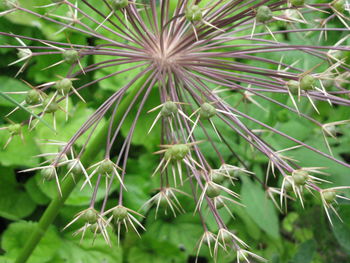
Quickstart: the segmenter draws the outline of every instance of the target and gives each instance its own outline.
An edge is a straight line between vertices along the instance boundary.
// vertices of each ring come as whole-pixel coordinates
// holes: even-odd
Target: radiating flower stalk
[[[5,16],[15,12],[31,14],[44,22],[58,25],[56,34],[73,32],[99,40],[98,46],[75,43],[38,39],[9,32],[0,32],[3,37],[17,40],[17,45],[2,43],[1,47],[18,49],[18,59],[8,66],[20,65],[16,78],[41,56],[60,55],[61,59],[44,68],[67,67],[66,76],[57,76],[50,82],[37,85],[27,83],[30,90],[23,92],[8,92],[13,96],[25,94],[25,100],[20,104],[36,111],[41,118],[52,113],[56,129],[55,113],[62,110],[69,118],[68,98],[75,96],[85,102],[80,92],[103,80],[129,74],[133,76],[125,86],[116,89],[85,122],[68,142],[49,142],[60,146],[60,152],[42,154],[47,160],[42,166],[26,170],[40,170],[45,181],[55,180],[61,193],[61,181],[69,175],[85,177],[82,187],[94,188],[89,207],[77,214],[67,227],[78,221],[86,222],[76,233],[84,235],[86,230],[91,230],[95,236],[100,235],[110,244],[109,230],[116,226],[119,241],[121,230],[134,230],[137,234],[144,229],[142,214],[123,205],[123,193],[129,189],[124,180],[128,175],[127,162],[135,129],[147,129],[151,134],[157,126],[161,129],[159,156],[159,163],[150,177],[160,177],[159,191],[143,207],[142,211],[154,208],[156,212],[164,211],[175,216],[186,211],[177,195],[191,196],[196,207],[194,213],[201,220],[204,233],[197,245],[197,256],[203,245],[207,245],[212,256],[216,258],[220,250],[236,252],[238,262],[248,262],[252,259],[264,261],[261,257],[249,251],[249,246],[227,227],[220,215],[222,206],[233,216],[229,206],[240,205],[240,196],[230,188],[243,175],[259,182],[276,206],[283,212],[287,200],[299,199],[302,205],[304,191],[318,193],[330,222],[330,213],[338,214],[335,207],[338,199],[348,199],[342,193],[349,186],[321,187],[330,181],[321,178],[323,167],[300,167],[297,156],[289,157],[287,151],[302,147],[349,168],[349,164],[334,157],[328,139],[336,136],[335,129],[340,125],[349,125],[348,119],[324,124],[307,114],[305,104],[318,113],[318,101],[349,108],[350,50],[347,45],[350,31],[349,6],[348,1],[338,0],[322,3],[301,0],[275,1],[222,0],[212,1],[167,0],[140,2],[133,0],[103,0],[96,6],[90,1],[56,0],[44,6],[23,7],[18,0],[4,0],[1,15]],[[267,112],[269,107],[260,105],[263,100],[311,122],[325,139],[329,153],[323,152],[261,121],[250,112],[242,110],[241,103],[248,109],[254,105]],[[244,157],[237,152],[232,141],[220,127],[225,126],[249,146],[250,154],[260,154],[267,158],[269,166],[265,180],[261,180],[252,172]],[[81,161],[101,121],[110,116],[105,142],[104,158],[86,166]],[[293,45],[284,41],[286,35],[295,35],[301,39],[317,34],[321,40],[336,32],[340,39],[335,39],[333,45]],[[10,140],[15,136],[22,136],[21,129],[26,124],[31,130],[41,123],[32,116],[25,123],[12,122],[6,127]],[[286,63],[282,54],[291,52],[309,58],[316,58],[322,62],[305,69],[298,67],[298,55],[292,63]],[[263,130],[293,142],[295,146],[288,149],[276,149],[264,140],[264,134]],[[137,109],[128,133],[117,155],[111,151],[133,108]],[[123,68],[77,87],[75,82],[80,77],[101,70],[119,66]],[[143,81],[128,105],[123,109],[119,123],[113,121],[127,95],[143,76]],[[119,185],[119,202],[110,209],[106,209],[113,183]],[[144,107],[153,90],[158,90],[160,105],[150,110]],[[142,112],[153,115],[155,120],[146,127],[137,127]],[[236,159],[232,164],[222,156],[219,144],[225,147]],[[209,160],[202,148],[207,143],[217,156],[217,161]],[[96,205],[97,192],[104,188],[107,192],[101,208]],[[204,214],[210,213],[217,223],[217,229],[209,229]],[[270,173],[283,182],[277,187],[268,186]],[[82,147],[76,146],[76,142],[84,133],[89,135]],[[184,184],[189,184],[193,192],[187,193],[180,189]],[[89,57],[106,59],[87,64],[85,59]],[[275,99],[276,93],[286,97],[285,104]],[[327,26],[331,20],[338,20],[339,28]],[[264,58],[265,53],[273,53],[278,60]],[[310,13],[318,14],[319,19],[308,18]],[[275,23],[282,23],[284,28],[276,30]],[[199,140],[199,130],[205,136]],[[258,125],[260,130],[252,129]]]

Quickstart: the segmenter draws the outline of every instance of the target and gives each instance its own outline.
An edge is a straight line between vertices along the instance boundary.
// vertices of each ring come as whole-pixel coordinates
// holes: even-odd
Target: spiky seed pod
[[[305,90],[310,90],[314,88],[316,80],[312,75],[308,74],[304,76],[300,79],[300,89]]]
[[[287,86],[289,90],[292,94],[298,94],[298,91],[300,87],[300,85],[299,81],[294,80],[290,80],[287,82]]]
[[[259,22],[264,23],[272,19],[273,15],[271,9],[267,6],[259,6],[256,12],[256,20]]]
[[[101,231],[97,223],[95,223],[91,225],[90,226],[89,228],[93,234],[99,234]]]
[[[199,113],[201,118],[204,119],[209,119],[214,116],[215,116],[217,111],[216,110],[214,106],[213,106],[209,103],[204,103],[200,106],[200,110]]]
[[[225,175],[219,170],[211,170],[211,179],[214,183],[221,184],[223,183],[225,179]]]
[[[291,191],[293,189],[293,185],[292,182],[288,181],[290,180],[285,180],[284,185],[284,189],[287,191]]]
[[[339,12],[340,13],[344,13],[346,9],[346,1],[344,0],[337,0],[332,3],[333,8]]]
[[[82,169],[81,165],[78,164],[80,163],[69,162],[67,166],[67,169],[71,171],[72,174],[77,175],[81,175],[83,173],[83,169]]]
[[[334,87],[335,84],[333,79],[325,79],[327,80],[322,80],[322,84],[324,88],[328,90]]]
[[[206,195],[210,198],[214,198],[220,195],[220,188],[212,184],[209,184],[207,187],[206,191]]]
[[[239,170],[236,170],[232,167],[228,166],[227,164],[223,164],[219,169],[221,173],[227,174],[228,175],[233,178],[233,177],[237,177],[238,176]]]
[[[342,50],[339,50],[335,51],[332,55],[335,59],[340,60],[344,58],[345,58],[345,52],[341,51]]]
[[[220,196],[219,196],[215,198],[215,206],[218,210],[219,209],[223,208],[225,204],[224,203],[224,202]]]
[[[164,117],[168,117],[172,116],[172,115],[177,113],[178,111],[177,105],[173,102],[172,101],[168,101],[164,103],[162,108],[161,111],[161,115]]]
[[[336,192],[332,190],[327,190],[325,191],[324,191],[321,193],[325,201],[329,204],[335,201],[336,197]]]
[[[124,8],[128,6],[129,2],[128,0],[114,0],[110,1],[110,3],[114,10],[115,9],[120,9]]]
[[[128,213],[127,209],[126,208],[122,206],[119,206],[114,209],[113,210],[112,214],[114,219],[119,221],[125,219],[127,217]]]
[[[303,6],[305,4],[305,0],[290,0],[291,5],[294,6]]]
[[[53,99],[49,97],[45,99],[42,103],[43,108],[46,108],[45,112],[48,113],[52,113],[56,112],[59,108],[58,104],[56,104],[58,103],[54,101],[56,100],[51,100]]]
[[[232,236],[230,235],[231,234],[225,231],[222,231],[220,240],[223,240],[224,243],[228,243],[232,241]]]
[[[211,245],[215,244],[215,237],[212,235],[207,234],[207,235],[204,236],[203,241],[202,243],[206,245],[210,244]]]
[[[243,262],[246,261],[247,256],[248,258],[248,253],[245,251],[241,251],[238,255],[239,260]]]
[[[113,173],[115,165],[114,164],[111,160],[107,159],[103,160],[100,164],[98,168],[98,172],[101,174],[109,174]]]
[[[201,8],[197,5],[190,5],[186,10],[185,12],[185,16],[187,20],[192,21],[198,21],[202,20],[203,14]]]
[[[25,98],[25,102],[29,105],[34,105],[40,103],[41,99],[40,94],[37,90],[33,89],[29,91],[28,91]]]
[[[52,181],[55,177],[55,174],[56,172],[54,167],[48,167],[46,168],[45,168],[41,170],[41,174],[44,180],[48,181]]]
[[[64,50],[62,54],[62,56],[63,60],[69,64],[73,64],[77,62],[79,58],[79,54],[78,51],[77,51],[73,49],[68,49],[70,50]]]
[[[98,218],[98,214],[97,211],[96,211],[92,209],[89,209],[85,211],[82,217],[85,222],[92,224],[96,223]]]
[[[9,125],[7,129],[11,136],[14,136],[20,134],[21,130],[21,125],[19,124],[12,124],[10,125]]]
[[[28,57],[32,54],[31,50],[27,48],[20,48],[17,53],[17,55],[20,59]]]
[[[190,149],[188,145],[184,144],[176,144],[167,149],[164,155],[164,158],[168,160],[168,159],[175,160],[180,160],[184,159],[187,154],[189,153]]]
[[[19,4],[18,0],[5,0],[1,2],[3,3],[2,4],[5,8],[10,9],[15,8],[13,7],[19,5]]]
[[[57,81],[55,86],[57,90],[59,93],[63,93],[65,95],[69,93],[73,87],[72,82],[69,78],[64,78],[58,81]]]
[[[168,206],[168,202],[165,196],[163,195],[159,195],[157,200],[156,201],[157,206],[159,203],[159,207],[164,208],[166,208]]]
[[[299,170],[297,170],[293,172],[292,177],[295,184],[300,186],[305,185],[305,184],[309,177],[308,173],[305,171]]]

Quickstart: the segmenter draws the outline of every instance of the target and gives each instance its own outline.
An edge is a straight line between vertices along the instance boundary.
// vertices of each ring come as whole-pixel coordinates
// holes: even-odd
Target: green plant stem
[[[51,202],[40,219],[36,227],[20,252],[17,257],[15,263],[25,263],[28,259],[54,220],[67,199],[75,187],[77,182],[82,178],[82,175],[75,177],[75,181],[69,176],[63,183],[61,187],[62,192],[62,196],[58,195]],[[108,131],[109,122],[107,122],[105,126],[93,139],[89,144],[81,160],[84,165],[88,165],[95,157],[103,147],[101,147],[105,142]],[[133,89],[122,101],[119,106],[113,122],[115,124],[120,121],[137,92],[141,89],[143,85],[147,80],[150,74],[148,73],[141,79],[138,82]]]

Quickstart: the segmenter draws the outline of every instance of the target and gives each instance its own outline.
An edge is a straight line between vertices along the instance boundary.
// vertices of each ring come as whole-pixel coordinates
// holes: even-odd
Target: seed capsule
[[[290,0],[290,2],[292,5],[293,6],[303,6],[305,2],[305,0]]]
[[[220,188],[214,185],[210,184],[209,184],[206,191],[206,195],[210,198],[214,198],[220,195]]]
[[[162,108],[161,111],[161,115],[164,117],[170,117],[172,115],[177,113],[178,111],[178,109],[175,103],[171,101],[168,101],[164,103]]]
[[[324,79],[326,80],[322,80],[323,87],[328,90],[328,89],[332,89],[330,88],[334,87],[334,80],[330,79]]]
[[[237,177],[239,173],[240,170],[233,168],[235,167],[230,167],[229,165],[225,164],[223,164],[219,169],[221,173],[223,173],[229,175],[231,177]]]
[[[215,244],[215,237],[213,235],[209,234],[208,234],[204,236],[203,240],[203,244],[208,245],[208,243],[211,245]]]
[[[346,8],[346,1],[344,0],[337,0],[332,3],[333,8],[339,12],[340,13],[344,13]]]
[[[309,90],[313,89],[314,85],[315,85],[316,79],[311,75],[307,75],[303,76],[300,80],[300,88],[303,90]]]
[[[291,191],[293,189],[293,185],[291,181],[289,180],[285,180],[284,185],[284,189],[287,191]]]
[[[260,6],[257,10],[256,17],[256,21],[264,23],[272,19],[273,15],[271,9],[267,6]]]
[[[232,237],[228,232],[224,231],[225,232],[222,232],[220,240],[223,240],[225,244],[226,243],[230,242],[232,241]]]
[[[215,207],[218,209],[220,209],[224,207],[224,201],[219,196],[215,198]]]
[[[191,5],[186,9],[185,14],[186,19],[190,21],[198,21],[202,20],[203,14],[199,6],[197,5]]]
[[[42,104],[43,107],[46,108],[45,112],[48,113],[52,113],[56,112],[59,108],[58,103],[53,100],[51,99],[53,98],[48,98],[44,100]]]
[[[112,0],[111,3],[112,7],[115,9],[120,9],[124,8],[128,6],[129,2],[128,0]]]
[[[164,195],[166,194],[159,194],[157,199],[156,200],[155,204],[160,207],[162,208],[166,208],[168,205],[168,201],[166,196]]]
[[[29,55],[30,57],[32,53],[30,49],[26,48],[20,48],[17,53],[17,55],[20,59],[29,57]]]
[[[211,173],[211,179],[214,183],[221,184],[223,183],[225,179],[225,174],[224,176],[223,172],[216,170],[212,170]]]
[[[29,91],[28,91],[25,98],[25,102],[30,105],[34,105],[40,103],[41,99],[40,94],[37,90],[33,89]]]
[[[238,256],[239,260],[243,262],[247,260],[245,259],[249,256],[247,252],[245,251],[241,251]]]
[[[109,174],[113,173],[114,169],[114,164],[111,160],[107,159],[105,159],[105,160],[101,162],[99,166],[98,171],[101,174]]]
[[[95,224],[90,225],[90,227],[89,227],[92,233],[95,234],[99,234],[101,231],[97,223],[93,223]]]
[[[205,119],[209,119],[214,116],[216,115],[216,111],[215,107],[208,103],[203,103],[200,107],[200,109],[199,113],[201,118]]]
[[[73,49],[69,49],[71,50],[67,50],[63,51],[62,56],[64,61],[68,63],[69,64],[73,64],[77,62],[79,57],[79,55],[78,51],[77,51]]]
[[[323,191],[322,194],[323,197],[325,201],[329,204],[333,202],[334,202],[334,201],[336,198],[336,192],[331,190],[325,190],[327,191]]]
[[[122,206],[119,206],[114,209],[113,210],[113,215],[114,219],[119,220],[117,221],[122,220],[126,218],[128,214],[128,212],[126,208]]]
[[[3,6],[8,9],[10,9],[14,8],[14,7],[19,5],[19,4],[18,0],[4,0],[3,2]]]
[[[97,211],[96,211],[92,209],[89,209],[85,211],[83,215],[83,219],[88,223],[92,224],[96,223],[98,218],[98,214]]]
[[[287,82],[287,86],[289,90],[292,94],[298,94],[298,91],[300,87],[300,83],[297,81],[293,80],[290,80]]]
[[[44,180],[49,181],[53,180],[55,177],[56,172],[54,167],[49,167],[45,168],[41,170],[41,174]]]
[[[56,82],[56,86],[55,86],[58,92],[63,93],[65,95],[69,93],[72,88],[73,87],[72,82],[69,78],[64,78]]]
[[[78,163],[73,162],[69,162],[67,166],[68,170],[70,170],[72,174],[77,175],[79,175],[83,173],[83,170],[80,164]]]
[[[307,181],[309,176],[307,172],[305,171],[299,170],[297,170],[293,172],[292,176],[295,184],[300,186],[305,185],[306,181]]]
[[[177,160],[181,160],[185,158],[185,156],[189,153],[190,149],[186,144],[176,144],[167,149],[164,156],[165,159]]]
[[[19,124],[12,124],[8,126],[7,129],[11,136],[14,136],[20,134],[21,130],[21,125]]]

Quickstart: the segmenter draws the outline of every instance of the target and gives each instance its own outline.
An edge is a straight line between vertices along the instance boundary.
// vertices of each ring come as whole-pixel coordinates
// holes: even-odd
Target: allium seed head
[[[25,98],[25,102],[30,105],[34,105],[40,103],[41,99],[40,94],[37,90],[33,89],[29,91],[28,91]]]
[[[325,201],[329,204],[333,202],[334,202],[334,201],[336,198],[336,192],[332,190],[327,190],[325,191],[324,191],[321,193]]]
[[[58,81],[57,81],[55,86],[58,92],[66,95],[67,94],[71,91],[72,87],[73,87],[72,82],[69,78],[64,78]]]
[[[172,116],[172,115],[177,113],[178,111],[177,105],[173,102],[172,101],[168,101],[164,103],[162,109],[161,108],[161,113],[163,117],[168,117]]]
[[[308,179],[309,177],[308,173],[305,171],[301,170],[297,170],[292,173],[292,177],[296,185],[304,185]]]
[[[7,129],[8,129],[8,131],[10,134],[12,136],[20,134],[21,130],[21,125],[19,124],[12,124],[10,125],[9,125]]]
[[[272,19],[273,15],[271,9],[267,6],[262,5],[264,6],[259,6],[256,12],[256,20],[259,22],[264,23]]]
[[[114,219],[120,221],[118,220],[123,220],[127,217],[128,213],[127,209],[126,208],[122,206],[117,206],[119,207],[114,208],[112,214]]]
[[[79,54],[78,51],[77,51],[73,49],[68,49],[70,50],[64,50],[62,54],[63,60],[69,64],[73,64],[77,62],[79,58]]]
[[[185,17],[190,21],[198,21],[202,20],[203,14],[201,8],[197,5],[191,5],[186,9],[185,13]]]

